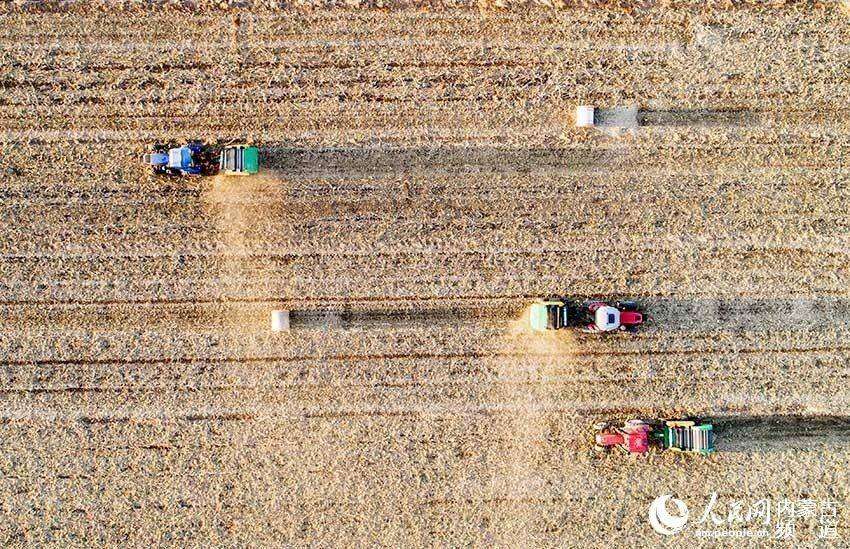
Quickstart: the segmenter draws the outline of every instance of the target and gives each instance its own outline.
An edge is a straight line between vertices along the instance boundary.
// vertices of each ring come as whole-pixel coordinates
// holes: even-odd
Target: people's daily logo
[[[702,538],[768,538],[793,540],[797,538],[797,526],[805,524],[807,532],[816,534],[819,539],[834,539],[838,537],[839,508],[837,502],[829,500],[818,500],[807,497],[796,500],[784,498],[775,501],[765,498],[753,501],[726,498],[721,502],[717,492],[712,492],[702,513],[696,513],[691,518],[689,507],[684,501],[667,494],[657,497],[649,506],[648,520],[652,529],[659,535],[672,536],[687,530],[686,535]]]
[[[662,495],[655,499],[651,504],[649,508],[649,521],[651,526],[657,533],[668,536],[678,532],[686,525],[689,515],[689,511],[684,501],[674,498],[670,495]],[[671,514],[667,504],[671,502],[676,511],[675,514]]]

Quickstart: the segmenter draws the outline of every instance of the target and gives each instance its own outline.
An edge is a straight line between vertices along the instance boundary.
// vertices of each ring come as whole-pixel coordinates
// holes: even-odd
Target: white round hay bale
[[[594,116],[595,110],[593,106],[577,106],[575,115],[576,119],[575,123],[576,127],[590,127],[594,126]]]
[[[273,332],[288,331],[290,328],[290,315],[288,310],[273,310],[271,313],[271,329]]]

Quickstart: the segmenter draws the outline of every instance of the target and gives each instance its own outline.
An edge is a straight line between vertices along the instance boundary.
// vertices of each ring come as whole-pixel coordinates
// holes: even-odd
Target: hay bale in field
[[[595,115],[595,111],[594,107],[582,105],[576,107],[575,118],[575,123],[576,127],[590,127],[594,126]]]
[[[271,330],[274,332],[288,331],[290,328],[290,315],[288,310],[272,310],[271,315]]]

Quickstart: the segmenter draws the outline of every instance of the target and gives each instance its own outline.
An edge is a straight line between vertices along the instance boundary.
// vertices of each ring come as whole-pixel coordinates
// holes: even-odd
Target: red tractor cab
[[[583,331],[588,333],[605,332],[611,332],[619,330],[634,331],[636,327],[644,322],[643,314],[637,310],[637,304],[631,301],[623,302],[617,302],[613,305],[600,301],[589,302],[586,310],[590,317],[591,322],[586,325]]]
[[[653,427],[640,420],[629,420],[621,427],[616,427],[609,423],[601,423],[596,426],[596,432],[595,440],[596,448],[601,450],[613,448],[618,448],[629,454],[644,454],[648,452],[649,448],[649,434]]]

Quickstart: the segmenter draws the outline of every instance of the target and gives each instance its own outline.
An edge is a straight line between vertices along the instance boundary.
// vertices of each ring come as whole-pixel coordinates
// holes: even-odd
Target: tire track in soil
[[[101,306],[124,305],[155,305],[160,304],[169,305],[247,303],[265,303],[282,306],[300,303],[314,303],[331,304],[344,303],[348,304],[361,303],[367,303],[428,302],[469,302],[467,301],[534,299],[540,296],[533,294],[467,294],[450,296],[406,295],[366,296],[347,296],[337,295],[321,296],[317,295],[294,298],[282,298],[274,296],[231,297],[218,299],[212,298],[200,298],[170,299],[166,298],[152,299],[124,299],[90,300],[73,299],[61,300],[52,299],[48,300],[10,300],[0,301],[0,306],[41,305],[94,305]]]
[[[250,263],[244,259],[249,253],[249,242],[247,236],[251,225],[265,221],[270,214],[269,205],[254,199],[264,186],[277,183],[276,172],[266,169],[259,173],[245,177],[219,175],[214,178],[211,186],[202,196],[201,203],[215,223],[214,227],[218,245],[224,250],[223,260],[217,264],[217,275],[225,289],[224,296],[243,296],[246,292],[246,279],[251,276]],[[225,301],[223,314],[229,317],[228,321],[219,321],[216,330],[240,344],[230,352],[246,352],[250,345],[244,338],[245,332],[268,327],[258,323],[248,301],[239,298]],[[237,399],[235,408],[222,410],[222,403],[217,401],[211,409],[197,409],[182,419],[178,410],[163,407],[161,411],[168,421],[184,419],[190,421],[207,421],[268,422],[269,413],[258,414],[251,410],[250,402]],[[268,446],[271,439],[267,438],[259,442],[259,451],[265,456],[274,456],[274,450]],[[241,382],[234,374],[229,373],[224,376],[225,383],[229,384]],[[94,422],[111,422],[112,418],[94,418]],[[254,373],[249,381],[256,384],[261,381]],[[287,424],[279,424],[277,429],[287,429]],[[168,393],[174,394],[179,391],[172,389]],[[273,479],[265,479],[270,485]]]
[[[216,298],[98,299],[93,300],[75,299],[47,299],[1,300],[0,306],[28,306],[43,305],[66,306],[111,306],[134,305],[149,306],[166,305],[192,305],[242,303],[266,303],[270,305],[292,306],[303,303],[320,303],[325,305],[369,303],[410,303],[433,302],[510,301],[518,302],[532,300],[542,297],[539,293],[532,294],[506,293],[501,294],[417,295],[385,295],[381,296],[359,295],[306,295],[295,298],[279,297],[269,295],[263,296]],[[640,295],[630,296],[639,299],[676,299],[676,295],[669,292],[641,292]],[[775,299],[775,297],[763,292],[741,292],[736,294],[736,299]],[[843,291],[822,291],[817,293],[817,298],[843,298],[850,297],[850,293]],[[681,299],[718,298],[715,292],[688,292]],[[797,292],[783,292],[783,298],[811,298],[813,292],[804,290]],[[610,294],[597,294],[589,293],[576,297],[607,299],[611,298]]]
[[[744,415],[735,416],[717,416],[712,418],[715,432],[719,437],[718,452],[759,451],[759,443],[792,442],[810,446],[820,443],[837,443],[850,446],[850,417],[837,415],[823,416],[810,416],[786,414],[764,415]],[[113,450],[130,451],[136,449],[163,451],[204,448],[225,448],[227,444],[168,444],[109,446]],[[544,445],[552,441],[556,442],[566,450],[581,451],[590,450],[591,440],[577,444],[576,437],[552,437],[544,441],[536,441],[537,446]],[[578,410],[576,418],[585,424],[592,424],[604,410],[585,410]],[[513,436],[497,436],[486,439],[501,446],[508,446],[515,440]],[[408,443],[425,446],[441,444],[439,440],[427,438],[421,440],[411,439]],[[608,411],[623,414],[632,412],[640,415],[641,409]],[[96,446],[78,447],[78,451],[89,452],[97,450]],[[238,419],[240,415],[222,414],[221,419]],[[253,420],[253,415],[243,414],[245,420]],[[273,441],[274,446],[282,447],[284,443]],[[277,419],[273,421],[287,423],[288,419]],[[254,448],[255,444],[247,444],[246,448]],[[505,414],[513,410],[503,410]],[[314,415],[312,419],[322,419]]]
[[[246,248],[245,236],[247,228],[245,201],[250,197],[251,191],[242,178],[229,178],[221,174],[213,178],[211,188],[204,194],[202,200],[209,218],[215,221],[214,228],[220,253],[213,256],[219,264],[218,275],[228,286],[227,295],[239,295],[238,290],[241,286],[242,273],[241,264],[236,258],[240,256],[244,257],[248,255]]]
[[[755,452],[787,451],[812,449],[819,445],[850,446],[850,417],[838,415],[808,416],[778,412],[770,415],[747,414],[745,410],[739,415],[721,415],[711,418],[718,438],[718,451],[723,453],[736,452],[750,453]],[[579,424],[591,424],[604,415],[646,415],[646,409],[625,407],[616,409],[586,408],[569,409],[565,408],[551,409],[553,413],[570,413]],[[305,418],[315,420],[333,420],[344,417],[413,417],[419,415],[420,411],[405,411],[344,410],[321,413],[309,413]],[[172,421],[202,422],[259,421],[258,415],[250,413],[198,413],[173,416]],[[590,440],[572,437],[566,438],[550,437],[545,440],[525,441],[529,448],[533,447],[540,448],[555,440],[566,450],[580,452],[590,449]],[[132,422],[134,417],[114,415],[110,416],[82,416],[72,419],[65,418],[61,420],[87,424]],[[202,448],[210,446],[191,444],[163,445],[145,445],[115,446],[111,448],[125,450],[140,449],[162,451]],[[516,443],[516,435],[507,431],[503,433],[491,433],[487,440],[499,447],[510,447]],[[516,406],[487,410],[490,415],[515,414],[519,411]],[[428,445],[441,443],[432,439],[409,441],[413,444]],[[269,420],[269,424],[278,423],[285,425],[290,419],[279,417]],[[491,494],[514,502],[523,499],[502,494]],[[270,437],[267,444],[271,447],[280,447],[280,442]],[[0,423],[8,425],[16,422],[10,418],[3,418]],[[81,448],[90,452],[94,447]],[[211,445],[216,448],[225,445]]]
[[[389,353],[358,355],[350,354],[299,356],[278,355],[238,357],[172,357],[129,359],[64,359],[6,360],[0,361],[1,366],[55,366],[78,365],[136,365],[159,364],[219,364],[282,363],[297,363],[315,361],[345,362],[413,359],[418,360],[442,360],[504,358],[558,358],[564,356],[564,351],[535,353],[531,352],[473,351],[454,353]],[[842,353],[850,352],[850,346],[823,346],[800,348],[740,348],[633,350],[569,350],[569,357],[677,356],[771,354]],[[543,339],[561,347],[567,341],[572,344],[571,334],[562,332]]]
[[[96,385],[9,387],[0,388],[0,395],[17,394],[76,394],[90,393],[94,394],[111,393],[163,393],[170,392],[193,393],[201,392],[218,393],[252,390],[258,391],[306,388],[396,388],[448,386],[469,386],[482,384],[482,378],[469,376],[464,378],[455,378],[432,380],[391,379],[379,382],[372,381],[300,382],[253,384],[196,385],[190,386],[166,385],[147,386],[141,385]],[[495,383],[505,387],[519,386],[529,387],[539,383],[555,386],[585,385],[590,384],[619,386],[625,382],[639,382],[654,383],[679,381],[681,376],[655,376],[650,380],[632,377],[593,379],[575,379],[571,377],[561,377],[544,382],[525,379],[501,379]],[[694,376],[694,379],[731,382],[745,380],[757,380],[764,376],[752,375]],[[850,377],[850,373],[830,373],[826,379],[842,382]]]

